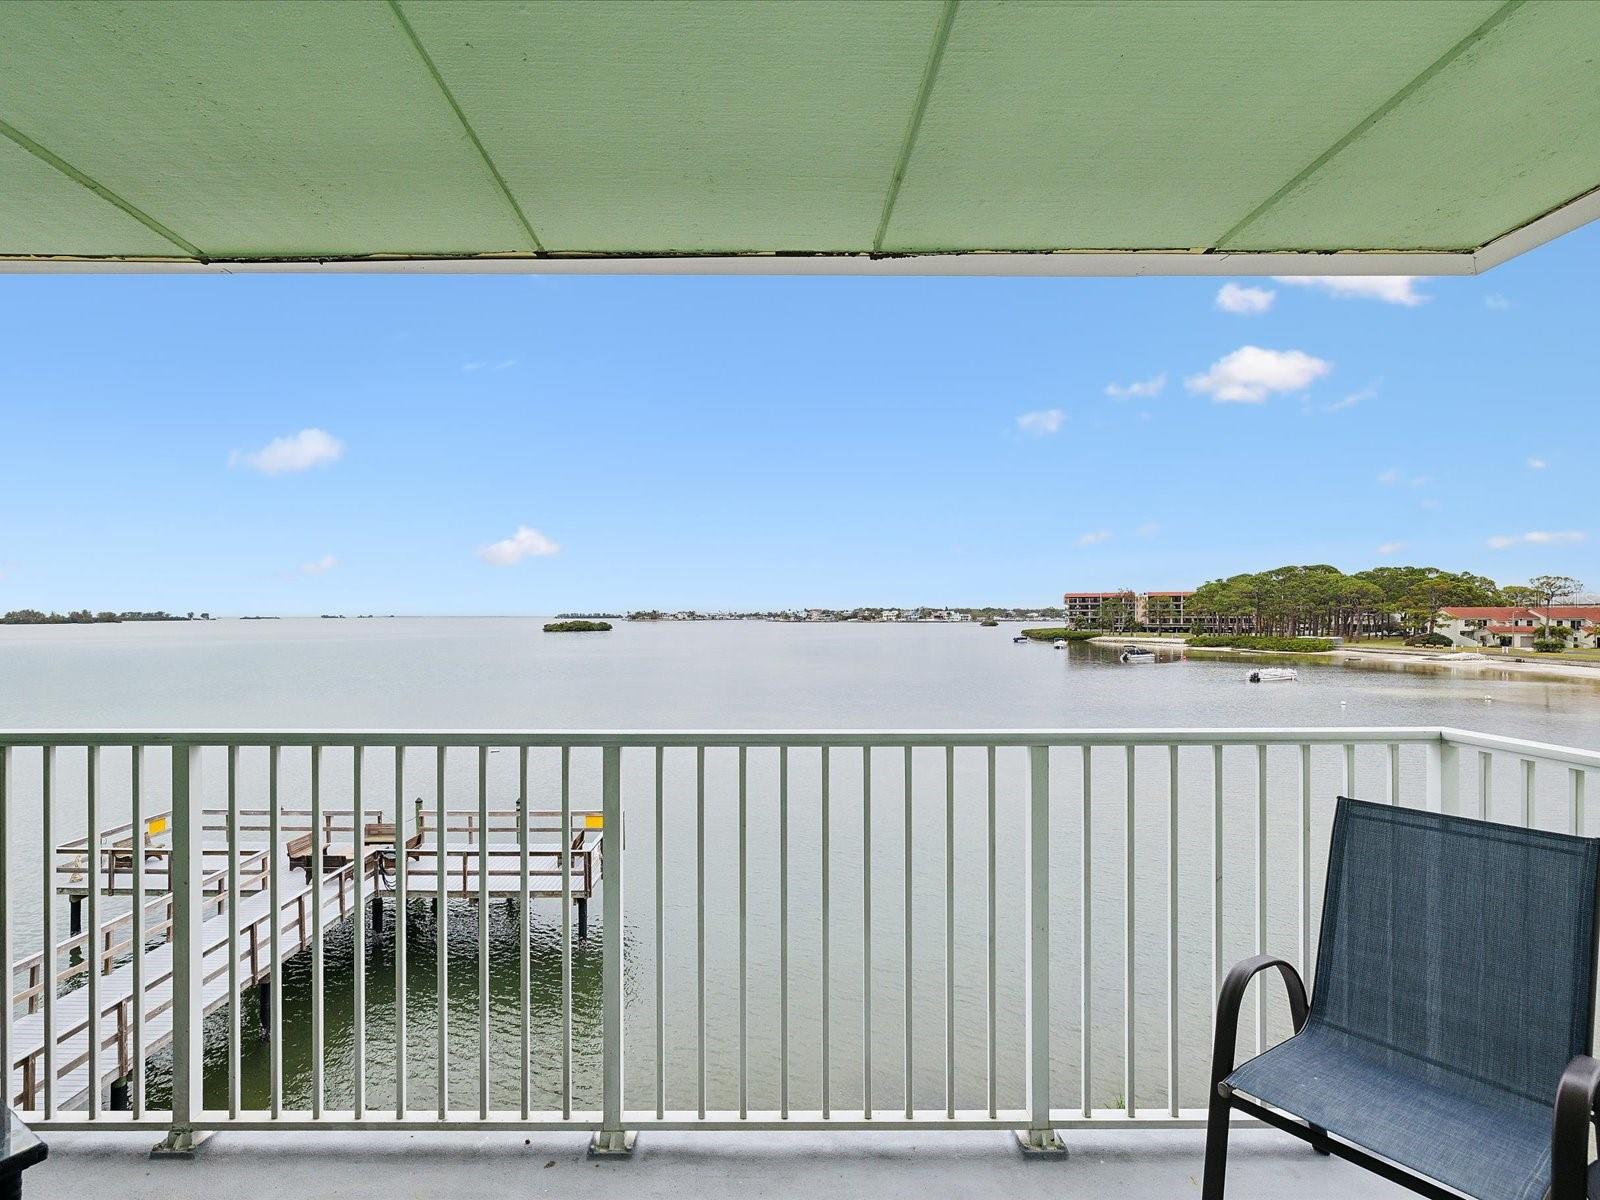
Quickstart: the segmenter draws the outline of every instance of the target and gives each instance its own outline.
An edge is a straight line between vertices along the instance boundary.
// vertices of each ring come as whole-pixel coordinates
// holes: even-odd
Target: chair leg
[[[1231,1107],[1226,1100],[1214,1090],[1208,1106],[1208,1119],[1202,1193],[1202,1200],[1223,1200],[1224,1196]]]
[[[1326,1130],[1313,1124],[1309,1126],[1311,1135],[1310,1144],[1316,1153],[1323,1156],[1329,1156],[1331,1152],[1328,1141]]]

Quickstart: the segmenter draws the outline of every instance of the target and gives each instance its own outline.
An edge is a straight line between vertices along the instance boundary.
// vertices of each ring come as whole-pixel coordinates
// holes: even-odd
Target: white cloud
[[[1274,276],[1276,281],[1287,285],[1320,289],[1338,298],[1372,299],[1391,304],[1414,307],[1424,303],[1430,298],[1415,291],[1416,276],[1352,276]]]
[[[1107,396],[1120,399],[1129,398],[1149,398],[1159,395],[1165,388],[1167,381],[1166,373],[1160,373],[1146,380],[1136,381],[1126,385],[1121,385],[1114,383],[1108,384],[1105,390]]]
[[[464,364],[461,369],[463,373],[476,373],[482,371],[502,371],[516,365],[518,360],[513,357],[501,360],[484,360],[470,361]]]
[[[1502,311],[1509,310],[1512,306],[1510,299],[1499,293],[1489,293],[1484,298],[1484,304],[1486,308],[1496,311]]]
[[[312,575],[318,575],[328,572],[337,566],[337,559],[331,553],[317,560],[303,564],[300,569],[303,574]]]
[[[1090,546],[1104,543],[1110,540],[1113,535],[1110,530],[1097,530],[1084,533],[1077,540],[1077,546]]]
[[[1534,545],[1572,544],[1585,541],[1588,535],[1581,531],[1532,531],[1517,535],[1499,535],[1489,538],[1486,543],[1489,548],[1498,550],[1521,544]]]
[[[1065,414],[1060,408],[1027,412],[1017,417],[1016,424],[1022,432],[1035,436],[1044,436],[1058,433],[1067,418]]]
[[[1138,526],[1135,531],[1138,537],[1149,538],[1154,537],[1160,533],[1161,528],[1160,524],[1154,521],[1149,521]]]
[[[1426,475],[1409,476],[1397,467],[1392,467],[1377,475],[1377,481],[1384,486],[1393,487],[1406,484],[1412,487],[1422,487],[1431,482],[1431,477]]]
[[[1546,468],[1548,464],[1544,459],[1537,457],[1531,456],[1526,459],[1526,466],[1532,470],[1542,470]]]
[[[1374,398],[1378,393],[1377,385],[1370,385],[1347,395],[1341,399],[1325,406],[1324,411],[1332,413],[1349,409]]]
[[[1377,554],[1385,556],[1392,555],[1406,549],[1406,543],[1397,541],[1390,541],[1380,544],[1377,548]]]
[[[560,550],[559,545],[539,531],[526,526],[519,526],[512,536],[480,548],[477,555],[486,562],[498,566],[509,566],[528,558],[554,555]]]
[[[1244,286],[1229,282],[1222,286],[1215,298],[1215,305],[1219,310],[1240,315],[1252,315],[1267,312],[1272,307],[1276,293],[1269,289]]]
[[[229,466],[241,465],[267,475],[297,472],[338,461],[343,455],[345,447],[341,441],[321,429],[307,428],[293,435],[276,438],[260,449],[252,452],[232,451],[229,457]]]
[[[1438,511],[1441,507],[1441,503],[1437,499],[1431,498],[1424,498],[1418,502],[1420,507],[1426,510],[1433,511]]]
[[[1190,390],[1211,395],[1215,401],[1225,403],[1263,403],[1273,393],[1301,391],[1332,369],[1332,364],[1298,350],[1278,351],[1247,345],[1217,361],[1206,373],[1189,377],[1185,382]]]

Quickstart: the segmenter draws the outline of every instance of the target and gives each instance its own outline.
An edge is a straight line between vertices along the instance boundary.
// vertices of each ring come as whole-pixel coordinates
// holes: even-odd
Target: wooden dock
[[[438,898],[442,870],[445,896],[470,900],[522,896],[523,840],[516,811],[447,811],[441,840],[437,819],[430,828],[419,802],[411,832],[397,850],[394,824],[365,819],[358,864],[352,812],[326,817],[321,823],[322,875],[314,879],[312,831],[305,812],[280,813],[283,843],[275,864],[268,848],[244,843],[266,831],[266,812],[240,812],[232,823],[240,836],[229,846],[227,821],[214,823],[208,809],[202,858],[202,999],[206,1014],[225,1008],[231,999],[230,955],[237,969],[240,993],[270,980],[274,922],[280,964],[311,948],[319,920],[324,933],[353,917],[358,894],[369,899],[375,911],[397,888],[397,862],[402,862],[410,899]],[[107,831],[95,855],[81,838],[56,848],[55,887],[69,902],[72,933],[54,948],[53,1038],[47,1038],[44,997],[46,968],[42,950],[13,963],[14,1019],[5,1096],[19,1109],[43,1108],[46,1075],[52,1076],[51,1101],[56,1110],[85,1107],[91,1090],[88,971],[99,970],[99,1078],[103,1098],[118,1107],[134,1069],[136,1023],[142,1022],[142,1054],[148,1059],[172,1035],[171,855],[165,814],[148,819],[142,883],[145,894],[141,1002],[135,1003],[132,910],[123,911],[94,930],[82,929],[83,909],[92,888],[103,898],[134,895],[135,865],[127,826]],[[530,812],[526,836],[529,899],[571,898],[580,938],[587,934],[588,904],[601,885],[603,824],[596,810],[570,812],[569,887],[563,889],[563,824],[560,812]],[[273,912],[270,878],[278,871],[278,908]],[[230,855],[237,858],[237,884],[230,890]],[[229,912],[230,891],[238,896],[237,914]]]

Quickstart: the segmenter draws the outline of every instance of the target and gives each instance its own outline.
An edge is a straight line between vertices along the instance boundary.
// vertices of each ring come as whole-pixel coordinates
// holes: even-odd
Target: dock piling
[[[262,1040],[270,1040],[272,1025],[272,993],[270,976],[256,984],[258,1004],[259,1031]]]

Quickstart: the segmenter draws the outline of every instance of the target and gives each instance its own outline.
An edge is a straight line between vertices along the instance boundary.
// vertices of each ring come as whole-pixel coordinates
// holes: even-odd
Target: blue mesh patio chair
[[[1230,1113],[1239,1110],[1428,1197],[1488,1200],[1572,1200],[1600,1196],[1600,1165],[1587,1162],[1600,1067],[1591,1054],[1595,999],[1597,908],[1600,904],[1600,841],[1340,798],[1334,821],[1312,1000],[1293,965],[1263,954],[1235,965],[1220,990],[1212,1067],[1203,1200],[1223,1200]],[[1235,1067],[1240,1005],[1252,976],[1274,967],[1285,983],[1295,1033],[1288,1040]]]

